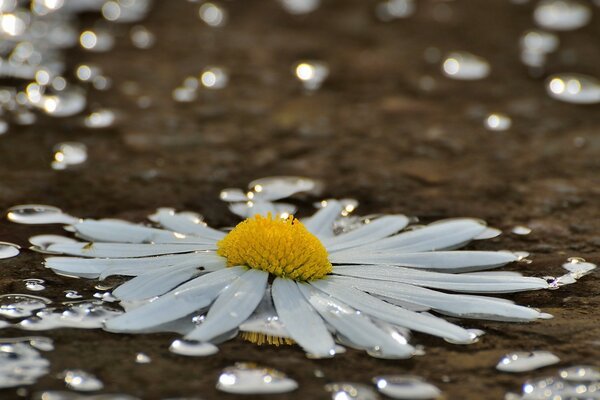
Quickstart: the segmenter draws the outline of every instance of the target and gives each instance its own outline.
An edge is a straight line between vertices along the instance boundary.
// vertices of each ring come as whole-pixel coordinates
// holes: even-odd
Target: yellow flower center
[[[235,266],[244,265],[256,269],[262,270],[277,276],[302,281],[320,279],[332,271],[332,266],[328,259],[327,251],[317,237],[310,233],[300,221],[292,216],[285,219],[276,217],[272,218],[270,214],[266,217],[258,215],[241,222],[217,244],[217,254],[227,259],[228,266]]]

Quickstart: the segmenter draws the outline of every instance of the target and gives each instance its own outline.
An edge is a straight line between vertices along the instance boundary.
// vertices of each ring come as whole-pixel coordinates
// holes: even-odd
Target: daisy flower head
[[[184,333],[186,339],[216,344],[241,332],[243,337],[257,343],[297,344],[314,357],[327,357],[335,355],[337,342],[383,358],[409,358],[417,351],[407,340],[410,331],[424,332],[457,343],[472,343],[479,334],[448,321],[442,316],[508,321],[530,321],[551,316],[534,309],[488,295],[551,288],[546,279],[523,276],[519,273],[486,271],[518,260],[519,256],[512,252],[455,250],[474,240],[490,237],[498,233],[479,220],[466,218],[444,220],[424,226],[411,227],[409,218],[403,215],[382,215],[372,218],[360,218],[348,215],[356,205],[353,201],[326,200],[312,217],[296,218],[294,206],[274,201],[302,192],[316,192],[317,183],[307,178],[277,177],[252,182],[248,193],[235,189],[224,190],[220,198],[231,203],[229,208],[244,219],[230,231],[209,228],[197,214],[162,208],[149,217],[154,225],[142,225],[119,220],[76,220],[67,227],[84,241],[57,241],[44,247],[43,251],[55,254],[46,258],[45,265],[62,275],[101,279],[116,275],[133,277],[111,293],[125,307],[125,313],[105,322],[105,329],[114,332],[178,331]]]

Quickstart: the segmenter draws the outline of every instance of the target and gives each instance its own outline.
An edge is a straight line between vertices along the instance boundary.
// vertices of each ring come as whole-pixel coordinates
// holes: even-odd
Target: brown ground
[[[242,1],[227,3],[231,22],[223,29],[209,29],[196,16],[197,5],[186,2],[158,2],[145,25],[159,36],[153,50],[135,50],[123,29],[116,49],[108,54],[70,53],[71,62],[94,61],[115,81],[112,91],[90,93],[91,104],[117,108],[121,118],[115,128],[93,131],[83,128],[78,119],[54,120],[42,118],[37,124],[12,130],[0,139],[0,209],[21,203],[51,203],[79,216],[141,219],[161,205],[198,211],[214,226],[229,225],[237,221],[216,198],[221,187],[240,187],[256,177],[285,174],[302,175],[323,179],[327,185],[325,196],[358,198],[361,213],[392,212],[418,216],[425,221],[446,217],[467,216],[482,218],[507,233],[497,239],[478,243],[472,248],[530,250],[534,263],[512,267],[533,276],[558,275],[567,257],[578,256],[600,263],[600,222],[598,209],[600,158],[600,107],[559,103],[546,96],[542,79],[532,79],[518,60],[518,36],[532,26],[531,5],[514,5],[507,1],[419,2],[419,13],[410,19],[383,24],[374,18],[372,1],[329,1],[316,13],[301,17],[286,15],[274,1]],[[327,399],[323,386],[328,381],[368,382],[375,374],[417,374],[440,386],[448,399],[501,399],[506,391],[517,391],[526,378],[554,374],[557,368],[512,376],[493,369],[500,356],[508,351],[541,349],[554,351],[565,365],[599,362],[600,348],[598,314],[600,282],[594,273],[578,283],[558,290],[514,295],[509,298],[556,315],[553,320],[529,324],[462,322],[488,332],[479,343],[466,347],[416,334],[414,342],[426,345],[427,355],[407,361],[381,361],[353,351],[332,360],[309,360],[296,348],[259,348],[236,339],[221,346],[219,355],[198,359],[172,355],[167,349],[173,335],[125,336],[96,331],[60,330],[46,333],[56,341],[56,350],[46,354],[52,365],[51,373],[30,388],[30,392],[65,387],[55,375],[66,368],[81,368],[98,375],[109,391],[126,393],[148,399],[181,396],[206,398],[234,398],[214,391],[219,370],[238,361],[255,361],[283,370],[300,383],[299,391],[274,398]],[[600,76],[600,12],[596,6],[594,19],[586,28],[560,35],[561,50],[550,57],[547,73],[570,71]],[[0,289],[2,293],[24,292],[23,277],[44,278],[49,286],[43,295],[60,301],[66,288],[92,295],[94,282],[59,277],[41,267],[41,255],[25,252],[21,256],[1,262]],[[422,57],[426,47],[438,47],[442,52],[465,49],[488,58],[494,68],[490,78],[466,83],[447,79]],[[172,101],[171,90],[210,63],[225,66],[232,76],[228,88],[218,92],[202,92],[198,100],[188,105]],[[305,96],[290,71],[294,61],[303,58],[323,59],[331,65],[331,75],[321,91]],[[65,140],[81,141],[90,147],[90,159],[85,165],[62,172],[49,169],[52,145]],[[17,225],[0,221],[0,239],[25,244],[29,236],[60,229]],[[495,110],[511,114],[514,126],[508,132],[488,132],[481,125],[484,114]],[[451,20],[437,21],[431,17],[437,7],[450,7]],[[435,88],[428,92],[419,89],[419,79],[427,75],[435,79]],[[509,233],[518,224],[530,225],[534,232],[524,237]],[[137,82],[140,94],[130,95],[120,89],[125,82]],[[144,352],[153,359],[149,365],[134,364],[135,353]],[[153,103],[147,110],[136,107],[138,96],[149,96]],[[15,390],[0,391],[2,400],[16,397]],[[4,330],[2,336],[18,336],[26,332]],[[315,378],[314,370],[322,370],[326,377]]]

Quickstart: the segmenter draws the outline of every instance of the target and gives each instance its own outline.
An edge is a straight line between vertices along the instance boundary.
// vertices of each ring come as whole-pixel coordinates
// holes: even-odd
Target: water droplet
[[[528,235],[530,234],[532,230],[528,227],[524,226],[516,226],[510,231],[514,234],[519,235]]]
[[[0,135],[2,135],[8,132],[9,126],[9,125],[6,121],[2,120],[0,120]]]
[[[546,82],[547,93],[553,98],[565,102],[579,104],[592,104],[600,102],[600,80],[590,76],[580,74],[567,73],[554,75],[548,78]]]
[[[178,102],[191,102],[197,99],[197,92],[195,89],[191,89],[187,87],[178,87],[173,90],[172,95],[173,99]]]
[[[520,37],[520,45],[522,50],[525,51],[539,53],[544,53],[544,54],[553,52],[559,47],[559,40],[558,36],[552,33],[540,30],[528,30]]]
[[[591,366],[581,365],[580,365],[562,369],[559,372],[560,377],[568,381],[579,382],[583,382],[600,381],[600,371],[597,367]]]
[[[20,246],[17,245],[12,243],[6,242],[0,242],[0,259],[4,259],[11,258],[17,256],[20,252]]]
[[[147,49],[151,48],[154,44],[156,40],[155,35],[151,32],[145,27],[141,25],[137,25],[132,27],[130,31],[130,38],[134,46],[140,49]]]
[[[256,201],[269,201],[281,199],[289,197],[297,193],[305,193],[318,194],[322,189],[322,182],[308,178],[295,176],[274,176],[258,179],[250,182],[248,186],[251,192],[247,194],[249,199]]]
[[[212,27],[220,27],[226,24],[227,18],[227,14],[226,10],[216,3],[206,2],[200,6],[199,11],[199,15],[200,19],[208,25]]]
[[[113,35],[109,32],[104,30],[98,30],[94,31],[88,30],[81,33],[79,41],[81,46],[85,49],[90,51],[99,52],[105,52],[110,50],[114,47],[115,39]]]
[[[516,372],[514,373],[529,371],[537,369],[558,363],[560,360],[557,356],[547,351],[535,351],[531,352],[516,352],[505,355],[496,366],[498,370],[506,372]]]
[[[40,355],[40,353],[29,344],[29,339],[27,338],[22,342],[15,342],[16,339],[0,339],[0,388],[6,388],[33,384],[40,377],[47,374],[49,370],[50,363]]]
[[[54,159],[51,164],[53,169],[58,170],[62,170],[70,166],[84,163],[87,159],[87,147],[83,143],[75,142],[64,142],[56,145],[54,149]]]
[[[509,129],[512,125],[512,121],[510,117],[505,114],[499,113],[492,113],[487,116],[484,121],[484,124],[487,129],[493,131],[504,131]]]
[[[31,291],[41,291],[46,289],[46,288],[43,284],[46,282],[42,279],[39,279],[32,278],[28,279],[24,279],[26,289],[30,290]]]
[[[211,355],[215,354],[219,351],[217,346],[210,343],[194,341],[190,340],[183,340],[177,339],[172,342],[169,349],[173,353],[186,356],[202,357]]]
[[[122,314],[122,311],[109,307],[104,303],[99,301],[97,302],[87,302],[79,303],[69,306],[66,310],[54,308],[50,308],[37,312],[34,317],[29,318],[19,322],[18,327],[22,329],[33,331],[56,329],[65,327],[69,328],[88,329],[94,329],[103,327],[104,321]]]
[[[433,385],[424,381],[420,377],[410,376],[382,376],[376,377],[373,380],[380,392],[389,397],[396,399],[433,399],[438,397],[441,395],[441,391]]]
[[[454,52],[449,54],[443,62],[442,67],[442,72],[449,78],[461,80],[477,80],[482,79],[488,76],[490,72],[490,67],[487,61],[483,58],[467,52]]]
[[[226,368],[221,372],[216,388],[221,391],[236,394],[265,394],[286,393],[295,390],[298,386],[297,382],[289,378],[283,373],[274,369],[263,367],[250,363],[236,363],[234,366]]]
[[[329,74],[329,68],[327,64],[323,62],[314,60],[299,61],[294,67],[295,76],[300,80],[304,88],[309,91],[313,91],[319,89]]]
[[[74,239],[69,237],[57,235],[38,235],[29,238],[29,242],[32,244],[31,250],[36,251],[41,253],[54,254],[58,253],[48,251],[47,249],[50,245],[58,243],[74,243],[78,241]]]
[[[57,94],[45,94],[40,97],[39,101],[32,103],[35,106],[42,109],[45,113],[54,117],[69,117],[80,113],[85,108],[87,101],[84,92],[78,88],[71,88],[55,93]]]
[[[147,354],[143,353],[137,353],[136,355],[135,362],[139,364],[147,364],[151,362],[151,359]]]
[[[108,109],[101,109],[91,113],[85,117],[84,121],[84,125],[89,128],[104,128],[109,127],[113,125],[115,120],[115,114],[112,110]]]
[[[74,369],[72,370],[66,370],[63,372],[64,376],[64,381],[68,388],[73,390],[80,391],[94,391],[101,390],[104,386],[102,382],[97,378],[93,375],[82,370]]]
[[[414,14],[416,8],[413,0],[387,0],[377,4],[375,11],[376,16],[381,20],[387,22],[396,19],[402,18],[406,18]]]
[[[537,5],[534,11],[534,19],[537,24],[547,29],[563,31],[574,30],[583,27],[590,21],[592,14],[590,8],[586,5],[579,2],[568,0],[542,0]]]
[[[321,0],[279,0],[285,10],[290,14],[299,15],[306,14],[315,11],[321,5]]]
[[[64,293],[65,293],[65,297],[69,299],[80,299],[84,297],[77,292],[78,291],[72,290],[65,290]]]
[[[0,295],[0,316],[8,318],[23,318],[31,316],[34,312],[45,308],[45,307],[52,302],[48,299],[41,297],[24,294],[6,294],[4,295]]]
[[[563,264],[562,267],[568,271],[569,271],[569,275],[573,278],[577,280],[590,273],[597,267],[596,264],[586,262],[576,258],[571,258],[568,263]]]
[[[228,75],[226,71],[222,68],[214,66],[204,68],[200,76],[200,82],[204,88],[216,90],[222,89],[226,87],[228,82]]]
[[[378,400],[381,398],[374,389],[369,386],[360,383],[344,382],[334,382],[325,385],[324,389],[331,394],[331,398],[334,400]]]

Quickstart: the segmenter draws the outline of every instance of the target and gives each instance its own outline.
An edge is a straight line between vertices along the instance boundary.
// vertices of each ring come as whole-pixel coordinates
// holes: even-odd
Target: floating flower
[[[162,228],[134,224],[119,220],[78,220],[68,227],[87,242],[59,240],[44,244],[43,251],[68,255],[47,257],[44,264],[59,274],[100,279],[115,275],[134,277],[111,292],[125,307],[127,312],[106,322],[105,329],[116,332],[183,331],[187,340],[216,343],[230,338],[242,329],[246,338],[258,343],[296,343],[313,356],[328,357],[336,353],[336,341],[384,358],[406,358],[416,353],[407,340],[407,330],[423,332],[457,343],[472,343],[478,334],[450,322],[437,315],[507,321],[530,321],[551,316],[506,300],[473,294],[506,293],[550,288],[546,279],[522,276],[516,272],[494,272],[484,271],[519,260],[516,254],[503,251],[454,251],[472,240],[488,237],[496,232],[479,220],[463,218],[440,221],[426,226],[409,226],[410,219],[403,215],[387,215],[362,219],[346,215],[355,204],[328,199],[314,215],[300,220],[292,215],[293,207],[271,202],[301,191],[313,191],[312,181],[289,178],[259,181],[249,193],[228,189],[220,197],[232,202],[231,209],[246,218],[230,231],[209,228],[196,213],[176,213],[173,209],[160,209],[149,219]],[[53,216],[53,220],[72,220]]]

